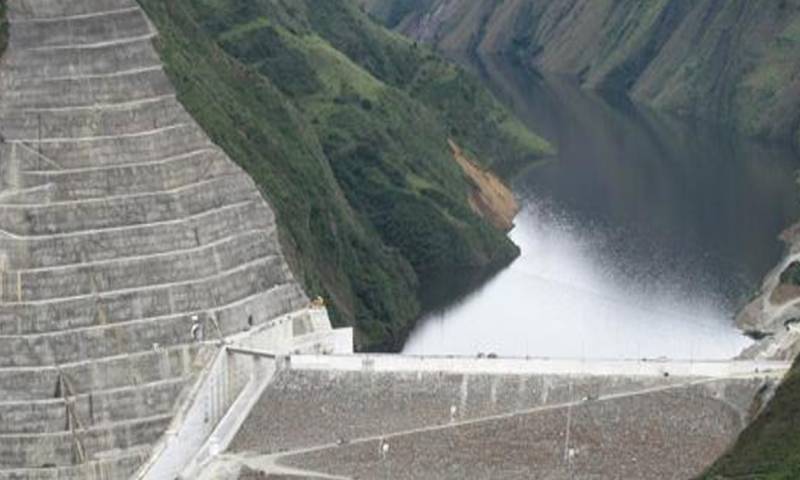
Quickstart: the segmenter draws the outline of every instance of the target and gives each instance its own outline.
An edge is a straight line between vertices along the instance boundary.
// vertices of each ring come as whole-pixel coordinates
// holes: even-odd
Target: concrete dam
[[[273,212],[251,179],[211,140],[180,104],[151,42],[158,35],[135,0],[9,0],[10,40],[0,70],[0,479],[276,478],[685,478],[700,471],[730,444],[789,366],[779,362],[560,361],[541,359],[482,359],[352,355],[352,330],[332,328],[324,308],[310,302],[283,258]]]

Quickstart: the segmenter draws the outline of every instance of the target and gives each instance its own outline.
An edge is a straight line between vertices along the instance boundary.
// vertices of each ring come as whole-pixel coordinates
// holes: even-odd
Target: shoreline
[[[800,294],[800,286],[782,283],[780,278],[789,265],[800,260],[800,221],[784,230],[779,237],[786,245],[786,251],[781,260],[766,276],[755,298],[746,305],[736,316],[735,324],[745,334],[754,334],[761,337],[751,346],[742,351],[736,359],[763,359],[792,360],[800,354]]]

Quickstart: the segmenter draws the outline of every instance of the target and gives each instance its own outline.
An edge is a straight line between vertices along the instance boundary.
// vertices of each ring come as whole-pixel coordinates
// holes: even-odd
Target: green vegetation
[[[548,153],[548,145],[515,121],[473,80],[429,51],[377,26],[348,0],[172,0],[139,0],[161,33],[155,42],[182,103],[226,152],[251,174],[276,211],[292,267],[310,294],[326,296],[337,325],[356,325],[358,346],[367,349],[398,349],[419,313],[417,285],[432,270],[465,267],[488,270],[504,265],[519,253],[515,245],[472,212],[467,203],[469,185],[448,150],[447,137],[453,137],[485,164],[500,168]]]
[[[424,34],[440,50],[456,58],[466,58],[478,54],[504,54],[538,69],[577,76],[589,87],[624,92],[655,107],[684,115],[703,118],[730,125],[749,135],[782,141],[793,141],[800,147],[800,98],[797,94],[796,73],[800,67],[800,3],[796,0],[732,0],[721,2],[710,0],[681,1],[653,0],[645,2],[638,0],[588,1],[576,10],[573,0],[477,0],[458,2],[443,0],[414,1],[406,0],[354,0],[383,24],[414,35]]]
[[[800,286],[800,262],[796,261],[790,263],[784,271],[780,273],[779,279],[780,283],[790,285]]]
[[[800,478],[800,360],[798,360],[778,389],[773,399],[764,410],[743,432],[735,446],[700,478],[706,480],[740,479],[757,480],[792,480]]]

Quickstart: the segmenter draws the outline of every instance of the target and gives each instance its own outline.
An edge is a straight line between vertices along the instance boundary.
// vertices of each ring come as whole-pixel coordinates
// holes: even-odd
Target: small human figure
[[[191,320],[192,320],[191,333],[193,339],[198,342],[203,340],[203,328],[198,315],[192,315]]]
[[[569,448],[568,451],[568,459],[573,459],[577,454],[577,450],[574,448]]]
[[[386,439],[381,438],[379,442],[379,452],[382,460],[385,460],[388,454],[389,448],[389,444],[384,440]]]
[[[451,423],[455,421],[458,410],[456,406],[454,405],[453,404],[450,408],[450,421]]]

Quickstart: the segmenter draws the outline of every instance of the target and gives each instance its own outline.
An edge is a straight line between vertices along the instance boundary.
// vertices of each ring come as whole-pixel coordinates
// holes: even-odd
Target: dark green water
[[[732,357],[749,342],[733,326],[733,317],[781,256],[783,247],[776,235],[800,216],[795,172],[800,164],[791,149],[746,140],[724,128],[662,116],[623,99],[602,98],[577,87],[571,79],[539,76],[502,60],[491,59],[481,65],[486,84],[525,121],[559,147],[559,159],[544,167],[532,169],[516,179],[514,188],[523,208],[510,235],[524,252],[515,263],[468,296],[427,315],[412,334],[404,350],[409,353],[444,354],[491,352],[506,355],[621,357]]]

